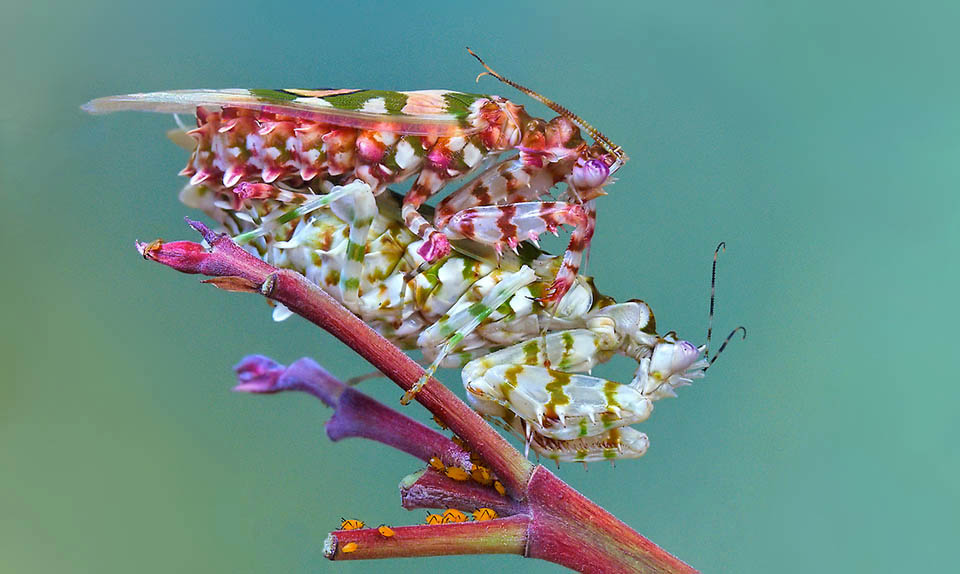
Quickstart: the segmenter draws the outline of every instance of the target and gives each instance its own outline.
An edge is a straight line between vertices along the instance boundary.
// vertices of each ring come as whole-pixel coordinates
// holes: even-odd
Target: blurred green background
[[[85,116],[79,104],[108,94],[190,87],[354,87],[481,90],[526,99],[487,77],[475,88],[478,66],[462,48],[469,43],[501,72],[554,98],[601,128],[633,157],[604,200],[588,270],[607,294],[651,302],[660,325],[702,342],[706,325],[711,251],[720,239],[729,247],[720,262],[716,325],[722,333],[741,323],[749,329],[705,380],[662,403],[642,429],[651,436],[651,452],[642,460],[561,468],[561,477],[659,544],[704,572],[945,571],[959,532],[957,380],[949,361],[956,357],[960,143],[957,7],[955,3],[818,2],[526,3],[255,3],[170,1],[148,5],[98,0],[55,3],[40,1],[4,5],[0,31],[0,193],[3,201],[0,360],[0,571],[5,573],[398,572],[412,569],[562,571],[552,564],[507,557],[332,563],[322,559],[321,542],[342,515],[393,524],[418,523],[424,514],[399,509],[396,483],[419,464],[373,442],[327,442],[321,427],[329,412],[307,396],[254,397],[230,393],[232,363],[254,351],[288,362],[308,354],[345,378],[369,369],[338,342],[299,319],[275,325],[263,300],[220,292],[137,257],[133,240],[196,238],[181,220],[192,213],[175,200],[186,155],[163,137],[173,120],[162,115]],[[400,393],[382,379],[362,387],[392,405]],[[600,372],[624,380],[633,372],[621,361]],[[443,377],[462,394],[456,371]]]

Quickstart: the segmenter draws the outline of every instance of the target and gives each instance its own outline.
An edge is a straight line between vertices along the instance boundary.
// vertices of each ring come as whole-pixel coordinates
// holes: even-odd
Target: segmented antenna
[[[742,326],[738,326],[727,336],[714,356],[709,360],[709,364],[704,369],[704,371],[708,370],[714,363],[720,355],[724,350],[729,342],[735,334],[739,331],[743,331],[742,341],[746,336],[746,329]]]
[[[598,130],[581,118],[563,106],[536,92],[502,76],[495,71],[478,55],[467,46],[467,51],[480,62],[487,71],[477,76],[476,81],[485,75],[490,75],[502,82],[535,99],[562,116],[567,118],[587,133],[609,153],[615,156],[616,160],[610,171],[612,172],[629,159],[621,147],[612,142]]]
[[[704,357],[709,357],[709,351],[712,334],[712,325],[714,317],[715,301],[716,266],[719,252],[725,249],[725,242],[721,241],[715,250],[712,266],[710,299],[708,325],[707,340],[704,353]]]
[[[746,329],[742,326],[738,326],[728,335],[712,358],[709,357],[709,350],[712,334],[712,325],[714,316],[715,304],[715,294],[716,272],[718,254],[725,249],[725,242],[720,242],[715,250],[712,264],[711,283],[711,288],[708,325],[707,340],[704,351],[704,357],[709,359],[709,364],[704,369],[704,371],[708,370],[714,363],[726,347],[732,338],[738,331],[742,331],[744,340],[746,336]]]

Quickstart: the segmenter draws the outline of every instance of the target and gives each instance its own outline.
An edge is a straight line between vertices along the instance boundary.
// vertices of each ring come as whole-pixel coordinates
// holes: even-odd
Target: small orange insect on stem
[[[477,508],[472,514],[474,521],[480,522],[494,519],[498,517],[496,511],[490,508]]]
[[[345,531],[362,529],[366,525],[363,521],[355,519],[347,519],[341,518],[340,530],[345,530]]]
[[[434,514],[428,513],[426,517],[425,524],[430,525],[441,525],[444,521],[444,516],[440,514]]]
[[[464,481],[469,480],[470,476],[463,468],[451,466],[446,468],[445,475],[450,478],[457,481]]]
[[[484,486],[489,486],[494,482],[489,469],[481,465],[475,465],[471,472],[471,476],[474,481]]]
[[[442,524],[453,523],[460,523],[465,522],[468,520],[466,515],[462,512],[458,510],[454,509],[447,509],[442,516]]]

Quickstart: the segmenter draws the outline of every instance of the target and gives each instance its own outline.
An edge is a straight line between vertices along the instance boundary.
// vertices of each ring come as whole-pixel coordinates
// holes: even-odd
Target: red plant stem
[[[492,488],[483,486],[471,481],[455,481],[430,468],[407,476],[400,482],[401,506],[409,510],[420,508],[454,508],[467,512],[480,508],[490,508],[496,511],[499,515],[504,516],[527,512],[527,506],[509,497],[502,496]]]
[[[427,462],[436,455],[448,466],[455,465],[470,471],[471,467],[470,454],[447,437],[366,395],[346,385],[310,358],[301,358],[287,367],[262,356],[253,355],[245,358],[234,367],[239,383],[233,390],[258,394],[272,394],[287,391],[303,391],[315,396],[335,411],[325,425],[327,436],[333,441],[354,437],[365,438],[385,444]]]
[[[619,572],[686,574],[697,572],[655,545],[540,466],[536,468],[442,384],[431,378],[416,398],[466,442],[473,452],[482,458],[507,487],[525,513],[486,522],[396,528],[394,537],[384,537],[377,530],[339,531],[330,534],[325,545],[325,555],[332,559],[347,559],[482,553],[515,553],[547,560],[590,574],[605,574]],[[211,249],[189,242],[138,244],[138,249],[145,258],[159,262],[186,273],[202,273],[218,278],[214,284],[229,290],[258,292],[287,306],[291,310],[332,333],[405,390],[409,389],[423,373],[421,367],[339,304],[336,300],[295,272],[277,269],[239,248],[227,236],[214,233],[201,223],[189,222],[203,234]],[[352,552],[342,552],[351,541],[356,544]]]
[[[477,554],[525,554],[529,518],[526,514],[488,521],[438,525],[422,525],[393,528],[394,536],[386,538],[376,529],[368,529],[331,532],[324,544],[324,554],[328,559],[339,560]],[[342,552],[349,543],[357,544],[353,552]]]
[[[694,573],[694,569],[668,553],[589,500],[541,466],[537,468],[529,484],[528,501],[532,514],[527,556],[547,560],[587,574],[609,574],[627,572]]]
[[[403,389],[409,390],[424,372],[418,364],[341,305],[327,293],[296,272],[278,269],[246,252],[225,235],[214,232],[201,223],[187,219],[188,223],[201,234],[210,246],[209,252],[197,244],[189,242],[138,244],[138,249],[144,257],[164,264],[185,273],[199,273],[215,277],[230,278],[228,289],[246,291],[259,290],[263,295],[282,303],[292,311],[323,328],[342,341]],[[440,382],[432,377],[416,396],[417,401],[446,424],[469,445],[470,449],[485,461],[510,492],[521,497],[534,467],[498,433]]]

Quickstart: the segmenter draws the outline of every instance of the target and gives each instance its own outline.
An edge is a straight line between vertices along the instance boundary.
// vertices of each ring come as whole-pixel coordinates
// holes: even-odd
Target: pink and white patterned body
[[[450,255],[451,240],[466,238],[495,247],[498,252],[517,248],[522,241],[537,242],[539,235],[568,225],[573,231],[558,273],[542,298],[555,305],[573,284],[595,228],[595,200],[627,156],[574,114],[527,90],[562,113],[548,122],[531,116],[521,106],[499,96],[440,90],[402,92],[375,90],[254,90],[188,90],[123,95],[94,100],[84,107],[93,114],[131,109],[195,114],[197,127],[189,132],[195,142],[190,160],[182,172],[195,185],[218,186],[228,191],[240,185],[256,186],[257,195],[280,197],[285,189],[322,191],[326,187],[362,182],[377,196],[389,185],[415,178],[403,199],[402,220],[414,234],[424,240],[418,253],[430,264]],[[491,166],[446,198],[439,206],[432,222],[419,213],[422,205],[451,182],[461,182],[485,166]],[[295,204],[293,218],[319,206]],[[269,231],[254,230],[236,240],[248,241]],[[590,145],[580,136],[580,127],[585,127],[596,142]],[[560,182],[567,187],[555,200],[548,195]]]

